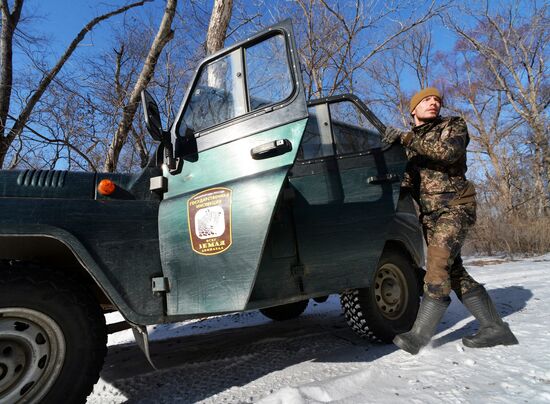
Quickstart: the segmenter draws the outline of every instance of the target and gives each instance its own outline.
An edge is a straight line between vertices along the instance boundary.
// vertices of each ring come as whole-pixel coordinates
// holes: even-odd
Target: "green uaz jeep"
[[[259,309],[273,320],[291,319],[303,313],[310,298],[321,302],[330,294],[339,293],[346,318],[353,329],[363,336],[386,341],[411,327],[418,309],[423,261],[423,239],[411,197],[400,194],[400,181],[407,161],[400,145],[382,145],[380,135],[385,128],[359,99],[352,95],[335,96],[306,103],[297,53],[290,23],[286,21],[205,59],[200,65],[170,131],[162,131],[155,101],[145,92],[142,97],[149,132],[160,144],[156,157],[140,175],[33,170],[0,172],[0,402],[76,402],[85,400],[98,377],[106,350],[105,312],[117,310],[124,316],[149,360],[146,326],[217,314]]]

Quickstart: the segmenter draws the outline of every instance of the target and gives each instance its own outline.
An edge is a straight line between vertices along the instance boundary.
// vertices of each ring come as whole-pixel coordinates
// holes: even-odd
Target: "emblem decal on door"
[[[226,250],[231,246],[232,240],[231,217],[231,201],[232,189],[219,187],[206,190],[192,196],[187,202],[189,231],[192,248],[196,253],[203,255],[213,255],[218,254]]]

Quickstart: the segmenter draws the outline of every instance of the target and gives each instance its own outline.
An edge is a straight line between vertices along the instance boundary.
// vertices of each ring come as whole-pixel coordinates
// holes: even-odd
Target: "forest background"
[[[195,70],[203,57],[281,20],[292,18],[308,100],[344,92],[355,92],[387,125],[409,128],[408,100],[419,88],[434,85],[444,91],[444,115],[460,115],[466,120],[471,138],[469,149],[469,175],[478,188],[478,223],[470,233],[467,248],[470,252],[518,254],[550,252],[550,155],[549,120],[550,86],[548,80],[550,9],[548,2],[532,0],[483,1],[269,0],[173,0],[100,2],[79,0],[67,5],[65,1],[0,0],[1,20],[0,113],[0,169],[63,169],[93,171],[138,171],[147,164],[157,147],[147,133],[139,109],[139,92],[146,87],[159,99],[165,127],[172,122]]]

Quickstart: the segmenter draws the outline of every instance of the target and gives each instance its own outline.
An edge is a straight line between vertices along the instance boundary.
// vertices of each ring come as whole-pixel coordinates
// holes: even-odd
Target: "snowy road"
[[[519,346],[476,350],[463,347],[460,338],[472,332],[478,327],[455,297],[431,345],[414,357],[389,345],[373,344],[358,338],[346,324],[335,295],[322,305],[311,302],[305,314],[297,319],[281,323],[271,322],[256,312],[216,317],[199,321],[160,326],[150,330],[152,356],[160,370],[152,370],[133,340],[130,330],[110,335],[109,350],[101,377],[87,403],[173,403],[177,402],[226,403],[260,402],[264,404],[405,402],[418,403],[487,403],[550,402],[550,255],[518,261],[507,262],[491,259],[471,259],[465,263],[473,276],[485,283],[499,310],[521,341]]]

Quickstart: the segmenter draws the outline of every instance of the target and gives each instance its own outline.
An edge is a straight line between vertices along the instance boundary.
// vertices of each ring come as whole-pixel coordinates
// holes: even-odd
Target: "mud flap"
[[[153,369],[158,370],[158,368],[154,364],[151,359],[150,354],[148,336],[147,328],[145,326],[132,324],[132,330],[136,341],[138,345],[145,355],[148,361],[153,368]]]

